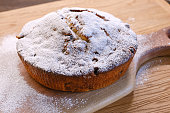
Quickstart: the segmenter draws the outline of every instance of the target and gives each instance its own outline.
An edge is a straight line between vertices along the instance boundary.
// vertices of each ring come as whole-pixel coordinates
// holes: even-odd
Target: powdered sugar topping
[[[20,38],[17,44],[17,50],[22,57],[28,62],[35,66],[39,67],[47,71],[51,71],[59,74],[71,76],[74,75],[83,75],[92,72],[97,68],[97,71],[102,72],[107,71],[128,61],[131,56],[133,55],[133,51],[137,49],[137,45],[136,34],[132,31],[127,23],[123,23],[122,21],[107,13],[99,11],[94,9],[76,8],[64,8],[61,10],[48,14],[41,18],[30,22],[25,25],[22,30],[18,37]]]
[[[0,113],[66,113],[70,112],[70,110],[75,113],[77,109],[79,109],[84,108],[88,101],[88,98],[84,98],[81,94],[77,93],[62,92],[51,90],[42,86],[36,82],[27,74],[25,69],[17,55],[16,50],[16,45],[17,39],[15,38],[16,34],[14,35],[10,35],[3,37],[2,43],[0,45],[0,98]]]

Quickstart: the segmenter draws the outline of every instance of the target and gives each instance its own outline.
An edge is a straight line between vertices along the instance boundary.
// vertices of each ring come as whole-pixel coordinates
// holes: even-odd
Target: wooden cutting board
[[[24,24],[29,21],[40,17],[48,13],[64,7],[86,7],[95,8],[112,14],[126,22],[130,24],[132,29],[138,34],[145,34],[153,32],[166,27],[170,25],[170,7],[165,1],[159,0],[125,0],[127,1],[119,0],[114,0],[116,1],[110,0],[107,1],[103,0],[71,0],[73,1],[65,0],[61,0],[63,1],[58,1],[40,5],[28,7],[20,9],[10,11],[2,12],[0,14],[0,36],[1,36],[13,33],[19,33],[19,32]],[[125,77],[115,84],[103,89],[86,93],[82,93],[77,96],[73,94],[69,94],[63,93],[64,96],[72,97],[74,99],[77,97],[81,98],[86,99],[86,104],[82,105],[85,107],[77,108],[77,112],[83,111],[86,112],[90,112],[98,110],[107,105],[113,102],[126,95],[132,91],[134,87],[135,75],[131,76],[128,71]],[[136,69],[132,70],[132,74],[135,74],[138,67],[141,63],[155,56],[159,55],[158,53],[167,53],[169,56],[169,52],[166,51],[169,50],[169,41],[166,34],[167,30],[165,29],[161,31],[165,38],[158,36],[158,38],[161,38],[161,41],[156,41],[156,46],[154,43],[147,43],[149,39],[151,42],[157,40],[157,38],[149,36],[143,40],[139,37],[141,40],[142,45],[147,46],[153,51],[146,51],[142,52],[143,49],[140,50],[142,60],[137,64]],[[98,112],[116,112],[111,110],[117,110],[117,112],[122,112],[117,109],[122,107],[126,104],[120,104],[126,100],[121,100],[117,106],[112,108],[107,108]],[[132,95],[126,97],[128,104],[132,104],[138,102],[140,98],[144,98],[151,99],[148,97],[136,97]],[[128,97],[138,98],[132,103],[128,101]],[[160,104],[160,108],[161,106],[165,109],[168,108],[163,106],[169,102],[166,98],[164,104]],[[159,73],[154,79],[158,78],[163,74]],[[142,92],[144,90],[138,86],[138,90]],[[169,86],[170,85],[167,81],[167,83],[163,85]],[[134,110],[134,107],[129,106],[128,109],[133,108]],[[137,111],[140,107],[136,107],[135,110]],[[48,91],[41,91],[42,93],[46,93]],[[152,90],[160,91],[156,88]],[[68,111],[75,111],[75,106],[74,109]],[[130,66],[134,68],[133,63]],[[165,90],[164,92],[170,93],[170,92]],[[164,68],[164,70],[168,70],[168,68]],[[148,95],[149,95],[153,92],[149,92]],[[145,57],[144,54],[149,55]],[[155,47],[157,49],[151,49]],[[37,90],[40,88],[34,88]],[[166,54],[161,54],[162,56]],[[151,108],[155,106],[152,105]],[[130,77],[130,79],[126,78]],[[150,100],[154,102],[154,100]],[[159,108],[155,108],[155,110],[157,109]],[[124,85],[120,84],[123,83]],[[156,93],[159,94],[159,92]],[[162,45],[159,44],[164,44]],[[145,104],[140,104],[143,105]]]

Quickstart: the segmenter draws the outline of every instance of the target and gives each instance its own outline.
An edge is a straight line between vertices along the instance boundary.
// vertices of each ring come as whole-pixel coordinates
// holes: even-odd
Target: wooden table
[[[114,0],[71,0],[73,1],[67,0],[58,1],[29,7],[9,11],[1,12],[0,15],[0,35],[1,37],[8,34],[15,33],[19,33],[19,32],[24,24],[29,21],[40,17],[48,13],[64,7],[79,7],[94,8],[111,13],[117,17],[130,24],[132,29],[138,34],[144,34],[153,32],[165,27],[170,26],[170,5],[162,0]],[[118,113],[122,112],[124,113],[128,113],[126,112],[132,113],[137,112],[135,113],[144,112],[170,112],[170,57],[165,57],[161,58],[157,58],[152,60],[148,62],[142,66],[138,73],[137,82],[136,88],[135,88],[134,92],[114,103],[96,112],[97,113],[111,113],[109,112]],[[144,78],[141,84],[140,80],[143,75]]]

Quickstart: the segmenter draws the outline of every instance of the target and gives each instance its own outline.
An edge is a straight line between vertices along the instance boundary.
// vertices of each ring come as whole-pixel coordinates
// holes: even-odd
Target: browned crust
[[[52,89],[64,91],[81,92],[103,88],[109,85],[110,85],[119,79],[124,75],[130,64],[133,57],[133,56],[125,63],[117,67],[116,67],[110,71],[102,73],[100,73],[97,75],[96,75],[93,73],[87,74],[89,75],[79,76],[70,76],[60,75],[52,72],[48,72],[32,65],[23,59],[23,57],[18,53],[19,56],[27,71],[36,81],[45,86]]]

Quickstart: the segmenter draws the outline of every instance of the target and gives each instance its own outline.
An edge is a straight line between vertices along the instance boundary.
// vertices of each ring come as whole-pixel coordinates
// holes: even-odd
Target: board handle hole
[[[168,29],[166,35],[167,33],[167,35],[170,40],[170,29]]]

